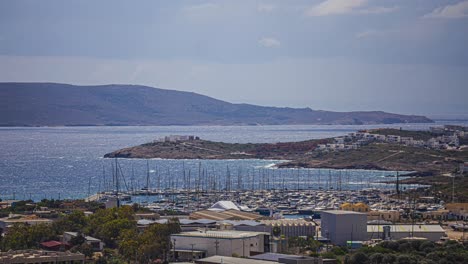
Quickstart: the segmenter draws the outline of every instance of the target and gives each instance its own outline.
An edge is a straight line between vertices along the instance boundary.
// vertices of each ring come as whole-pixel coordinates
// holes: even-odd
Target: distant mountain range
[[[337,112],[314,110],[307,108],[291,108],[258,106],[249,104],[234,104],[191,92],[185,92],[134,85],[115,85],[81,86],[53,83],[0,83],[0,126],[63,126],[128,125],[280,125],[303,124],[380,124],[403,123],[425,123],[433,121],[424,116],[404,115],[395,114],[378,111],[354,112]]]

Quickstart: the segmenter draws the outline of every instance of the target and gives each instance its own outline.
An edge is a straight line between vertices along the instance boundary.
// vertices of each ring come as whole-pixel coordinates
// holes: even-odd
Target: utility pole
[[[218,255],[219,242],[217,238],[215,241],[215,255]]]
[[[176,261],[176,253],[175,255],[176,247],[176,240],[174,237],[173,242],[173,260]]]
[[[243,252],[242,255],[244,258],[245,256],[245,238],[243,238],[242,241],[242,248],[243,246],[242,251]]]
[[[194,245],[193,243],[189,245],[191,245],[191,250],[192,252],[191,256],[191,260],[193,263],[194,255],[194,247],[195,243]]]

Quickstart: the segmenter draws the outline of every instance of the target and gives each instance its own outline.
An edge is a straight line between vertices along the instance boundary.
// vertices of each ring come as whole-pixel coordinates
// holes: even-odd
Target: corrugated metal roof
[[[244,231],[228,230],[208,230],[204,231],[200,231],[182,232],[177,234],[171,235],[177,237],[177,236],[182,237],[196,237],[217,238],[223,238],[234,239],[243,238],[254,237],[260,235],[269,235],[269,233],[261,232]]]
[[[225,220],[220,222],[224,223],[228,223],[233,225],[234,226],[253,226],[264,225],[260,222],[259,222],[251,220],[238,220],[240,221],[232,220]]]
[[[205,210],[194,212],[190,214],[190,218],[194,220],[203,219],[214,220],[218,221],[227,220],[255,220],[263,218],[264,217],[258,214],[245,212],[234,210],[230,209],[232,210],[228,210],[220,212]]]

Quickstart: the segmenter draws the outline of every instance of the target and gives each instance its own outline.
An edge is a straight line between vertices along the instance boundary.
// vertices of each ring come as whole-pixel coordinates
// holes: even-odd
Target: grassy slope
[[[229,143],[206,141],[202,139],[197,141],[185,142],[172,143],[174,142],[160,142],[144,144],[139,146],[122,149],[108,154],[104,157],[147,158],[192,159],[219,159],[242,158],[286,159],[296,159],[313,149],[319,144],[327,142],[329,140],[313,140],[297,142],[280,143],[272,144],[255,144],[249,143],[243,144],[237,143],[233,144]]]
[[[284,166],[294,166],[299,165],[309,167],[349,168],[371,168],[389,170],[399,170],[416,171],[438,173],[448,172],[452,171],[458,167],[458,163],[464,160],[468,160],[468,151],[455,151],[435,150],[380,143],[374,143],[360,148],[356,150],[331,152],[325,153],[316,153],[305,156],[299,160],[284,164]]]

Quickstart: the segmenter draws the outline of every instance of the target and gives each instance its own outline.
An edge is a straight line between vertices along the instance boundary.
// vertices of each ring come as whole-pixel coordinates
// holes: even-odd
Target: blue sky
[[[102,84],[115,83],[140,84],[164,88],[196,92],[232,102],[343,111],[360,110],[381,110],[393,112],[435,115],[468,116],[468,1],[442,0],[387,0],[245,1],[82,1],[16,0],[12,1],[0,1],[0,81],[25,81],[58,82],[77,84]]]

